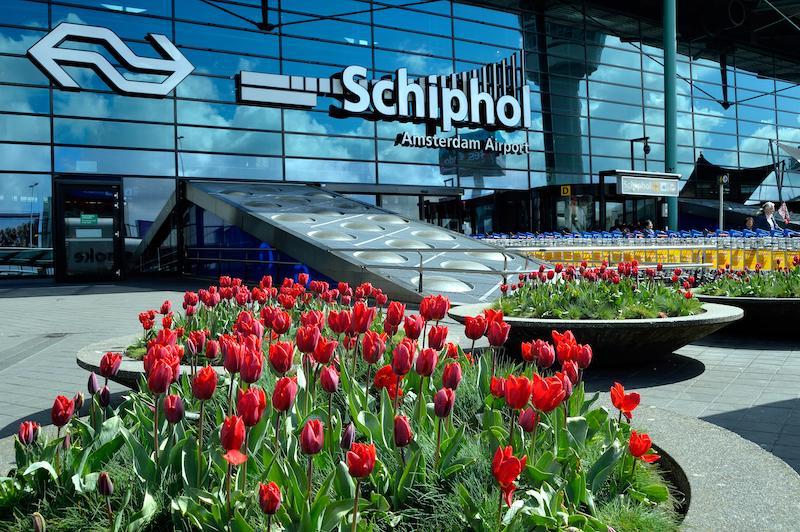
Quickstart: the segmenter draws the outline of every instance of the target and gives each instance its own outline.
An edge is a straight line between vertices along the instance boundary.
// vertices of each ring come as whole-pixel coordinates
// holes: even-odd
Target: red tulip
[[[319,379],[321,386],[324,391],[330,394],[335,393],[338,387],[339,378],[339,374],[334,366],[326,366],[322,368]]]
[[[577,384],[578,378],[578,365],[574,360],[565,361],[562,365],[562,370],[569,378],[570,382],[573,386]]]
[[[195,376],[192,382],[192,393],[195,398],[202,400],[207,400],[212,397],[216,388],[218,380],[218,376],[215,370],[211,366],[207,366],[200,369]]]
[[[405,416],[395,416],[394,421],[394,440],[396,447],[401,448],[405,447],[410,443],[414,436],[407,417]]]
[[[269,349],[269,360],[272,367],[278,375],[283,375],[291,369],[294,356],[294,344],[291,342],[285,341],[287,342],[276,342],[271,345]]]
[[[586,369],[590,364],[593,356],[591,347],[588,345],[578,345],[576,352],[575,361],[580,369]]]
[[[173,380],[173,370],[164,360],[157,360],[150,369],[147,381],[148,383],[148,387],[152,393],[157,395],[165,393],[169,386]]]
[[[160,308],[160,314],[165,315],[169,313],[171,308],[171,301],[169,300],[164,300]]]
[[[260,350],[246,350],[242,359],[240,369],[240,375],[243,381],[247,383],[253,383],[258,381],[262,374],[263,368],[263,356]]]
[[[442,388],[434,395],[434,411],[436,416],[440,418],[447,417],[451,412],[453,408],[455,399],[455,393],[452,389],[446,388]]]
[[[246,427],[255,426],[260,420],[267,405],[266,396],[263,390],[256,386],[252,386],[242,393],[240,391],[237,403],[237,413],[242,419]]]
[[[442,378],[442,383],[444,387],[455,391],[458,387],[462,378],[462,370],[460,364],[457,362],[448,363],[444,368]]]
[[[483,312],[484,316],[486,317],[487,323],[503,321],[504,317],[502,310],[485,309]]]
[[[610,391],[611,400],[614,407],[618,409],[627,419],[631,419],[633,410],[637,408],[640,402],[640,394],[634,392],[626,394],[623,385],[617,382],[615,382]]]
[[[423,377],[429,377],[433,374],[438,362],[438,353],[434,350],[430,348],[426,348],[421,351],[416,361],[415,367],[416,373]]]
[[[120,353],[107,352],[102,358],[100,364],[100,374],[107,379],[116,375],[120,367],[122,361],[122,357]]]
[[[521,353],[524,360],[535,363],[538,367],[543,369],[548,368],[552,365],[555,359],[555,351],[552,345],[545,341],[538,339],[533,342],[525,342],[521,343]]]
[[[349,472],[352,477],[361,478],[369,476],[373,471],[376,459],[376,451],[374,443],[369,444],[357,443],[353,443],[351,449],[347,452],[346,457]]]
[[[406,308],[405,305],[396,301],[392,301],[389,305],[387,309],[385,321],[396,329],[403,320]]]
[[[507,341],[510,330],[510,325],[503,321],[492,321],[488,323],[486,335],[490,345],[494,347],[500,347]]]
[[[222,341],[221,346],[223,354],[223,365],[228,372],[232,374],[238,373],[240,368],[244,348],[236,341],[230,338],[227,338]]]
[[[565,399],[571,397],[573,390],[573,385],[571,380],[569,376],[563,371],[554,373],[554,377],[558,378],[562,383],[562,387],[565,393]]]
[[[399,376],[406,375],[412,367],[416,346],[413,341],[405,337],[393,350],[392,367],[394,373]]]
[[[577,342],[572,332],[568,330],[563,333],[560,333],[555,330],[551,331],[551,335],[555,344],[565,343],[570,344],[576,344]]]
[[[391,365],[385,365],[377,371],[373,380],[373,383],[376,389],[380,390],[385,388],[390,398],[394,400],[397,397],[403,394],[402,389],[398,388],[398,376],[393,371]]]
[[[448,328],[442,324],[437,326],[432,326],[428,333],[428,347],[429,347],[437,351],[441,351],[445,344],[448,332]]]
[[[388,336],[384,333],[380,334],[374,331],[367,331],[362,338],[362,356],[365,361],[370,364],[375,364],[380,360],[385,350],[385,344]]]
[[[532,408],[527,408],[521,412],[519,418],[519,424],[525,432],[529,433],[533,432],[538,422],[539,417],[537,412]]]
[[[211,359],[215,359],[218,355],[220,350],[220,346],[218,341],[214,340],[207,340],[205,348],[205,352],[206,358]]]
[[[523,376],[517,377],[513,375],[509,375],[506,379],[505,384],[505,399],[508,406],[513,409],[520,410],[526,406],[531,396],[531,382],[527,377]]]
[[[504,448],[498,446],[492,462],[492,473],[501,488],[505,502],[510,507],[513,501],[513,495],[516,488],[515,482],[522,471],[525,467],[527,457],[523,456],[520,460],[513,455],[513,449],[510,445]]]
[[[287,332],[292,324],[291,316],[287,312],[282,310],[277,310],[272,316],[271,328],[273,332],[279,336]]]
[[[309,310],[302,314],[301,313],[300,322],[302,326],[306,326],[313,325],[321,329],[324,324],[324,316],[322,311],[316,310]]]
[[[338,311],[331,310],[328,314],[328,320],[327,318],[328,325],[333,332],[337,334],[343,334],[349,330],[351,322],[351,312],[347,310]]]
[[[422,332],[425,322],[424,318],[417,314],[414,315],[406,316],[403,323],[405,333],[407,338],[414,340],[418,340]]]
[[[504,378],[492,376],[490,383],[490,392],[494,397],[499,398],[505,398],[505,384],[506,382]]]
[[[458,359],[460,355],[458,346],[452,342],[448,342],[446,345],[446,353],[445,357],[449,359]]]
[[[538,374],[534,374],[532,388],[532,401],[535,408],[542,412],[547,413],[553,410],[563,401],[566,396],[562,381],[557,377],[553,377],[541,378]]]
[[[163,406],[166,419],[171,423],[177,423],[183,419],[184,413],[184,405],[182,400],[179,395],[173,394],[165,396]]]
[[[276,383],[272,398],[272,404],[276,411],[283,412],[288,411],[293,406],[297,392],[297,387],[296,378],[282,377]]]
[[[356,334],[362,334],[368,331],[375,317],[376,312],[376,308],[367,306],[363,301],[358,301],[354,306],[352,312],[351,330]]]
[[[31,445],[36,442],[40,429],[39,423],[32,421],[25,421],[20,424],[17,437],[20,443],[26,446]]]
[[[270,482],[267,484],[260,483],[258,496],[259,500],[259,504],[263,512],[269,515],[273,515],[277,512],[281,505],[282,497],[280,489],[275,482]]]
[[[488,324],[484,315],[479,315],[474,317],[466,317],[464,322],[465,328],[465,334],[469,339],[474,341],[480,339],[486,332]]]
[[[301,432],[300,439],[300,443],[301,449],[304,454],[311,455],[319,453],[323,446],[324,442],[324,433],[322,423],[317,419],[310,419],[305,424]]]
[[[314,360],[319,364],[329,364],[339,343],[335,340],[329,340],[321,336],[314,351],[313,356]]]
[[[296,344],[299,351],[306,354],[313,353],[320,338],[320,329],[315,325],[310,325],[306,326],[301,326],[296,333]]]
[[[420,313],[426,321],[439,321],[445,318],[450,306],[449,300],[446,296],[438,295],[431,295],[424,298],[420,303]]]
[[[241,452],[241,448],[245,437],[245,425],[241,417],[237,416],[228,416],[224,421],[221,427],[220,434],[220,443],[227,452],[223,456],[227,462],[233,465],[239,465],[245,462],[247,459],[246,455]]]
[[[653,453],[648,453],[652,445],[652,441],[649,435],[642,433],[641,435],[634,430],[632,430],[630,435],[629,444],[629,451],[634,458],[639,458],[646,462],[651,463],[660,459],[660,455]]]

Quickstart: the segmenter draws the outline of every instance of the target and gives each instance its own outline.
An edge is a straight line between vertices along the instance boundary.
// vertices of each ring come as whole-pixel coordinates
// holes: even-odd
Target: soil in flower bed
[[[679,269],[667,274],[655,268],[640,270],[635,263],[621,263],[615,271],[604,266],[597,268],[563,268],[558,264],[554,270],[544,270],[528,275],[520,274],[520,283],[502,286],[503,294],[493,307],[502,311],[504,315],[512,317],[542,319],[599,320],[651,319],[694,315],[702,312],[702,303],[693,297],[692,290],[696,283],[694,276],[686,275]]]
[[[730,297],[779,298],[800,298],[800,256],[794,256],[790,266],[781,267],[777,270],[763,271],[758,267],[754,270],[732,271],[728,269],[719,269],[712,272],[699,291],[703,295]]]
[[[221,287],[236,287],[237,297],[216,299],[187,292],[188,319],[164,308],[143,318],[146,378],[115,410],[104,405],[109,392],[102,382],[120,368],[117,357],[108,353],[100,364],[102,378],[90,377],[87,399],[57,397],[51,419],[60,428],[58,438],[47,439],[30,423],[21,425],[16,444],[16,469],[0,480],[0,530],[31,530],[35,519],[52,530],[260,530],[271,529],[304,530],[526,530],[576,528],[582,530],[677,530],[680,522],[674,491],[661,473],[648,436],[632,428],[640,397],[615,385],[613,413],[597,405],[598,394],[586,396],[581,376],[590,369],[591,353],[568,332],[535,343],[535,354],[518,364],[496,359],[494,350],[470,353],[447,341],[447,328],[439,324],[450,304],[440,296],[425,298],[417,315],[407,315],[403,304],[390,303],[368,284],[351,289],[341,283],[334,294],[325,283],[286,281],[273,292],[271,279],[252,289],[225,278]],[[501,315],[487,312],[470,330],[500,348],[509,333]],[[225,376],[205,366],[209,349],[224,360]],[[197,367],[192,373],[176,370],[182,364]],[[200,413],[199,421],[185,415],[186,411]]]

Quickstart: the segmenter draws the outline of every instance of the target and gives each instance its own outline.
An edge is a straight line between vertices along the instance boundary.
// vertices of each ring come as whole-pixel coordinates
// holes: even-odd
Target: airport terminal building
[[[800,193],[797,156],[800,139],[800,21],[796,2],[735,0],[690,1],[474,0],[463,1],[375,0],[4,0],[0,21],[0,247],[23,252],[6,254],[17,268],[33,267],[51,257],[57,279],[123,277],[127,272],[175,270],[210,274],[227,271],[225,264],[271,261],[279,268],[313,263],[314,250],[340,248],[343,257],[362,244],[361,257],[384,265],[417,260],[406,253],[367,251],[378,242],[399,250],[431,249],[473,233],[603,228],[650,219],[660,226],[689,223],[702,224],[720,173],[730,173],[731,200],[744,208],[761,200],[794,202]],[[663,173],[638,175],[638,179],[678,180],[675,194],[655,186],[649,194],[623,188],[600,173],[617,169]],[[464,263],[477,270],[487,256],[479,250]],[[393,229],[398,219],[415,225],[408,235]],[[393,246],[376,240],[382,235],[395,235]]]

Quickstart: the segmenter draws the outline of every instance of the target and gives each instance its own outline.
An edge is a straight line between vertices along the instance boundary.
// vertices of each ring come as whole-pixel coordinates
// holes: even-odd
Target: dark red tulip
[[[398,415],[394,419],[394,440],[396,447],[401,448],[406,446],[413,440],[413,432],[411,428],[407,417]]]
[[[276,342],[271,345],[269,349],[269,360],[270,364],[276,373],[283,375],[291,369],[293,363],[294,353],[294,343],[287,341],[283,342]]]
[[[438,295],[431,295],[424,298],[420,303],[420,313],[426,321],[439,321],[445,318],[450,306],[449,300],[446,296]]]
[[[486,333],[487,327],[487,321],[484,315],[480,315],[473,317],[466,317],[464,322],[465,328],[465,334],[469,339],[474,341],[480,339]]]
[[[150,369],[147,380],[148,384],[148,387],[152,393],[157,395],[165,393],[169,386],[173,380],[173,370],[167,363],[162,360],[156,360]]]
[[[205,354],[208,359],[213,359],[217,358],[219,354],[220,348],[219,342],[216,340],[208,340],[206,343]]]
[[[94,372],[90,372],[87,385],[88,392],[93,396],[99,392],[100,387],[95,373]]]
[[[232,374],[238,373],[241,365],[241,360],[243,356],[244,347],[234,340],[232,339],[224,340],[221,345],[223,356],[223,364],[225,369]]]
[[[507,341],[510,329],[510,325],[504,321],[492,321],[488,323],[486,335],[490,345],[494,347],[500,347]]]
[[[453,408],[455,399],[455,393],[452,389],[446,388],[442,388],[434,395],[434,411],[436,416],[440,418],[447,417],[451,412]]]
[[[438,362],[438,353],[434,349],[426,348],[421,351],[416,361],[415,368],[417,374],[423,377],[429,377],[433,374]]]
[[[438,351],[442,350],[445,344],[448,332],[448,328],[442,324],[437,326],[432,326],[428,333],[428,347]]]
[[[166,419],[171,423],[175,424],[182,420],[184,416],[184,404],[180,396],[174,394],[165,396],[163,406]]]
[[[505,502],[510,507],[513,502],[513,495],[516,488],[516,480],[525,467],[527,457],[525,456],[519,459],[513,455],[513,449],[510,445],[504,448],[498,447],[492,462],[492,473],[501,488]]]
[[[247,427],[255,426],[260,420],[267,405],[266,397],[264,391],[260,388],[256,386],[251,386],[244,392],[239,394],[237,402],[237,413]]]
[[[106,384],[101,389],[98,395],[100,407],[109,407],[111,398],[110,395],[110,390]]]
[[[532,393],[532,401],[535,408],[542,412],[547,413],[553,410],[563,401],[566,396],[562,381],[558,377],[554,377],[541,378],[538,374],[534,374],[533,378]]]
[[[538,423],[538,413],[532,408],[526,408],[520,413],[519,418],[519,424],[523,430],[527,433],[533,432],[535,428]]]
[[[103,496],[107,498],[112,496],[114,492],[114,487],[110,477],[107,472],[103,471],[100,474],[97,480],[97,484],[98,492]]]
[[[296,330],[296,344],[299,351],[305,354],[313,353],[320,338],[320,329],[315,325],[310,325],[306,326],[302,326]]]
[[[211,398],[215,392],[218,380],[218,376],[215,370],[211,366],[207,366],[200,369],[195,376],[192,382],[192,393],[194,397],[200,400],[207,400]]]
[[[425,321],[423,317],[417,314],[413,315],[405,316],[403,324],[406,337],[415,340],[419,339],[424,327]]]
[[[519,410],[525,407],[530,399],[531,393],[531,382],[526,376],[519,376],[509,375],[505,381],[505,400],[507,405],[514,410]]]
[[[446,365],[443,370],[442,381],[443,386],[455,391],[458,387],[462,378],[462,368],[458,362],[453,362]]]
[[[648,453],[652,446],[652,441],[649,435],[643,433],[641,434],[634,430],[632,430],[630,435],[629,444],[629,451],[634,458],[639,458],[646,462],[651,463],[660,459],[660,455],[653,453]]]
[[[534,363],[541,369],[549,368],[553,363],[555,359],[555,350],[551,343],[538,339],[533,342],[525,342],[521,343],[521,353],[524,360]]]
[[[263,356],[261,350],[251,350],[249,349],[244,352],[240,367],[240,374],[242,381],[252,384],[258,381],[262,375],[263,367]]]
[[[326,366],[321,369],[319,380],[322,389],[329,394],[335,393],[338,387],[339,379],[339,374],[334,366]]]
[[[562,365],[562,370],[568,377],[570,381],[573,386],[577,383],[578,379],[578,364],[573,360],[565,361]]]
[[[57,427],[62,427],[68,423],[72,417],[74,412],[74,401],[63,396],[60,395],[55,398],[51,413],[51,419],[53,424]]]
[[[260,483],[258,497],[260,506],[263,512],[269,515],[273,515],[277,512],[281,505],[282,497],[281,492],[277,484],[272,481],[266,484]]]
[[[590,345],[578,345],[577,353],[575,357],[575,361],[580,369],[586,369],[591,363],[593,354]]]
[[[374,331],[367,331],[362,338],[362,356],[365,361],[370,364],[376,364],[381,358],[385,350],[385,344],[388,336],[384,333],[380,334]]]
[[[312,455],[320,452],[324,443],[324,432],[322,423],[317,419],[310,419],[305,424],[301,432],[300,439],[300,446],[303,453],[307,455]]]
[[[346,455],[346,459],[350,475],[355,478],[361,478],[369,476],[373,471],[376,459],[376,449],[374,444],[353,443],[351,448]]]
[[[350,421],[343,431],[340,442],[340,448],[345,451],[349,450],[352,446],[355,439],[355,425]]]
[[[282,310],[278,310],[272,315],[272,319],[271,328],[274,333],[280,336],[288,331],[292,323],[291,316],[287,312]]]
[[[283,412],[288,411],[293,406],[297,392],[297,387],[296,378],[282,377],[276,383],[272,398],[272,404],[276,411]]]
[[[320,337],[313,354],[314,360],[319,364],[329,364],[339,343],[335,340],[329,340],[324,337]]]
[[[32,421],[25,421],[20,424],[17,436],[19,441],[22,445],[29,446],[36,442],[40,429],[39,423]]]
[[[565,398],[569,398],[572,394],[573,390],[573,385],[571,380],[569,376],[563,371],[557,372],[553,375],[560,380],[561,380],[562,384],[565,394]]]
[[[223,456],[227,462],[233,465],[239,465],[245,462],[247,459],[246,455],[241,452],[241,448],[245,438],[245,425],[241,417],[237,416],[228,416],[223,422],[220,432],[220,442],[222,446],[227,452]]]
[[[101,358],[100,367],[100,374],[107,379],[116,375],[120,367],[122,360],[122,356],[118,353],[108,352]]]
[[[411,370],[415,353],[416,347],[413,341],[405,337],[393,350],[392,369],[395,374],[401,376],[405,375]]]
[[[392,301],[389,305],[387,309],[385,321],[396,329],[400,324],[403,320],[406,308],[404,304],[396,301]]]

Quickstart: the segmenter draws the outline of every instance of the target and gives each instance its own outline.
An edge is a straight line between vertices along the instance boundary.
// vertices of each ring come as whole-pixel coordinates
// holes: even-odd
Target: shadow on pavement
[[[800,474],[800,399],[790,399],[726,412],[702,416],[699,418],[717,425],[733,432],[755,443],[783,460]]]
[[[170,278],[158,278],[136,279],[118,282],[100,283],[57,283],[51,279],[6,279],[0,280],[0,298],[11,298],[49,296],[62,296],[96,294],[112,294],[157,291],[173,291],[182,292],[188,290],[195,290],[206,285],[209,281],[186,278],[172,277]]]
[[[713,347],[743,349],[772,350],[785,350],[789,351],[800,348],[800,342],[797,330],[793,329],[781,333],[757,331],[749,328],[736,328],[734,323],[734,327],[729,327],[708,336],[692,342],[692,344],[707,347]]]
[[[587,392],[603,391],[607,392],[614,382],[623,382],[626,388],[632,389],[653,387],[685,381],[696,377],[705,371],[705,365],[697,359],[677,354],[673,354],[649,364],[638,367],[602,367],[592,368],[587,373],[585,379]]]

